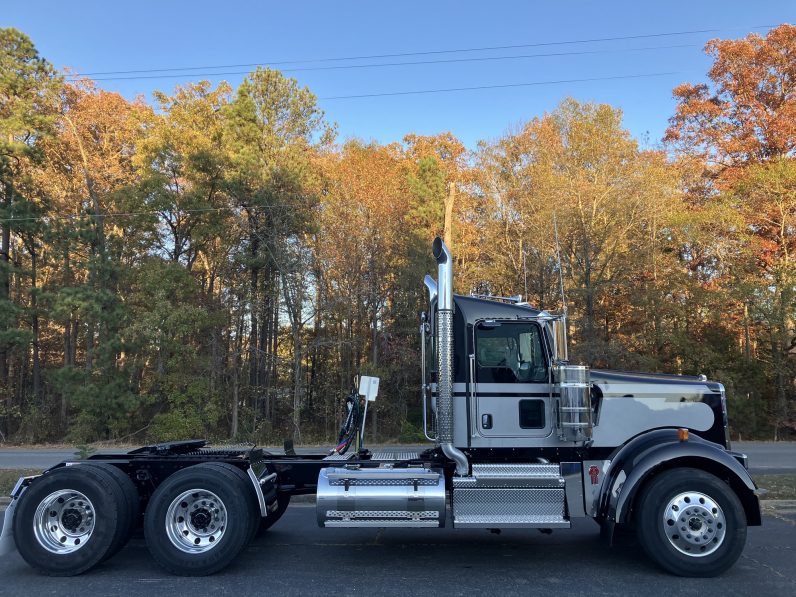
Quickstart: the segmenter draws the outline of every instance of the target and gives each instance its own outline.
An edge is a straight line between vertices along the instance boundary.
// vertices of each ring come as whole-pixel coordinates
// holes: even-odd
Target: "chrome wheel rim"
[[[39,545],[49,552],[60,555],[75,552],[87,544],[94,530],[96,519],[94,506],[88,498],[81,492],[69,489],[64,489],[53,492],[43,499],[38,506],[34,518],[34,535]]]
[[[671,499],[664,510],[662,522],[664,531],[671,545],[679,552],[690,557],[703,557],[714,553],[723,543],[726,533],[726,518],[719,504],[709,496],[700,492],[691,491],[678,494]]]
[[[215,493],[202,489],[191,489],[180,494],[171,503],[166,513],[165,527],[167,535],[172,544],[182,552],[194,554],[203,553],[215,547],[226,532],[227,520],[227,510],[222,500]]]

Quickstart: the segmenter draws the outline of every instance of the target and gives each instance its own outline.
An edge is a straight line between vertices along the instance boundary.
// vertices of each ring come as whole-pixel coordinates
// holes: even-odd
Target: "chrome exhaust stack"
[[[438,307],[436,321],[438,370],[437,399],[438,440],[444,455],[456,463],[456,474],[460,476],[469,476],[469,462],[464,453],[453,446],[454,421],[453,414],[453,347],[454,343],[453,312],[453,272],[452,255],[441,238],[437,237],[433,243],[433,254],[438,264],[437,296],[438,300]]]
[[[435,280],[430,275],[426,275],[424,279],[424,283],[428,291],[429,295],[429,307],[437,297],[437,284]]]

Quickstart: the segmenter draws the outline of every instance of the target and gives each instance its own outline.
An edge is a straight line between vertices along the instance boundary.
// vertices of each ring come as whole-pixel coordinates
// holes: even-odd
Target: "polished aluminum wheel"
[[[213,548],[225,534],[227,519],[227,511],[223,502],[212,492],[202,489],[192,489],[182,493],[172,501],[166,513],[165,525],[168,538],[176,548],[186,553],[196,554],[205,552]]]
[[[35,538],[44,549],[54,554],[66,554],[71,553],[81,548],[88,543],[95,527],[96,519],[94,506],[88,498],[81,492],[69,489],[63,489],[51,493],[40,502],[35,514],[33,524]]]
[[[699,492],[691,491],[678,494],[669,501],[663,513],[663,523],[664,531],[673,547],[683,554],[694,557],[704,557],[716,551],[721,545],[724,540],[726,532],[726,521],[724,513],[718,503],[709,496]]]

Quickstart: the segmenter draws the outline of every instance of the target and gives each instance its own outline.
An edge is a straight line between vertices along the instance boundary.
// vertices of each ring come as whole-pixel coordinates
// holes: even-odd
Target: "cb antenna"
[[[553,215],[554,233],[557,263],[558,267],[560,291],[564,316],[567,316],[567,306],[563,280],[563,273],[557,225],[556,211],[554,209]]]

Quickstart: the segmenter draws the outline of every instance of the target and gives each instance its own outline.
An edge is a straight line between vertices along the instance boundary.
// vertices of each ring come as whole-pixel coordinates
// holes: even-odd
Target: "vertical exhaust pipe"
[[[452,255],[441,238],[436,237],[432,249],[434,257],[438,264],[437,296],[438,304],[436,323],[438,350],[437,416],[438,420],[438,440],[443,453],[456,463],[456,474],[462,476],[469,475],[469,463],[464,453],[453,446],[454,429],[453,406],[453,346],[454,342],[453,325],[453,272]]]
[[[429,295],[429,308],[437,296],[437,283],[430,275],[426,275],[424,279],[424,283],[428,291]]]

